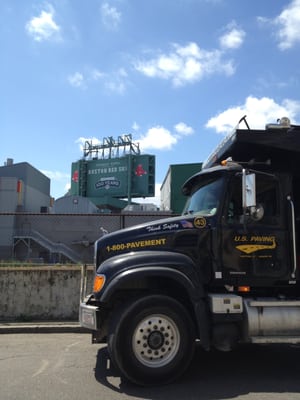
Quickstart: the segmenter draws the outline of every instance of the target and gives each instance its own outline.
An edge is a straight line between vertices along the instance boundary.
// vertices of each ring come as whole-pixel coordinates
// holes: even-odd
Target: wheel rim
[[[153,314],[140,321],[134,332],[132,340],[132,345],[134,353],[139,362],[148,367],[157,368],[161,367],[171,362],[177,354],[180,342],[180,335],[179,330],[175,322],[170,318],[164,315]]]

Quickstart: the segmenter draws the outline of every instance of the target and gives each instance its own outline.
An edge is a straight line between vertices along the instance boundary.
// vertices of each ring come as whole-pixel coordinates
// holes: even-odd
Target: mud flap
[[[194,307],[197,321],[197,325],[199,334],[200,343],[202,347],[206,350],[210,350],[210,330],[208,314],[206,306],[204,300],[200,299],[200,300],[194,303]]]

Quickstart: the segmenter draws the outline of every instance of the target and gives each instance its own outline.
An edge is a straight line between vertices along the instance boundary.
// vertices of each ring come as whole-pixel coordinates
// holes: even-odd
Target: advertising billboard
[[[109,197],[119,198],[134,197],[145,197],[154,196],[155,192],[155,156],[151,155],[135,155],[129,154],[123,157],[106,159],[85,160],[85,159],[72,163],[71,182],[71,194],[94,198]]]

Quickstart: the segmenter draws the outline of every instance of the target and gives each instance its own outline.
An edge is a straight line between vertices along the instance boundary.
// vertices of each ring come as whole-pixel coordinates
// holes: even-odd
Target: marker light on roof
[[[266,125],[266,129],[272,130],[285,129],[290,128],[290,119],[286,117],[282,117],[281,119],[278,119],[276,124],[272,123]]]
[[[290,127],[290,122],[289,118],[285,117],[283,117],[284,118],[281,118],[279,123],[281,123],[279,124],[285,127]]]
[[[232,157],[228,157],[227,159],[221,161],[221,165],[223,166],[227,166],[229,162],[232,162]]]

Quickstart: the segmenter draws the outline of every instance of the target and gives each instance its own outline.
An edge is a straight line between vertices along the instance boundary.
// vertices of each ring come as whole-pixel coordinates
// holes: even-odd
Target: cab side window
[[[253,221],[253,223],[270,224],[276,224],[277,220],[276,217],[279,213],[278,206],[278,183],[276,179],[267,175],[261,174],[256,174],[256,200],[257,206],[259,205],[263,207],[264,213],[263,218],[259,221]],[[227,210],[227,222],[230,224],[243,223],[244,219],[242,203],[242,180],[240,174],[231,180],[230,187]],[[251,220],[247,223],[252,223]]]
[[[272,177],[267,176],[263,175],[257,175],[256,184],[256,197],[257,205],[262,205],[264,212],[264,216],[262,219],[262,223],[269,224],[276,224],[276,217],[279,213],[278,200],[278,181]]]

